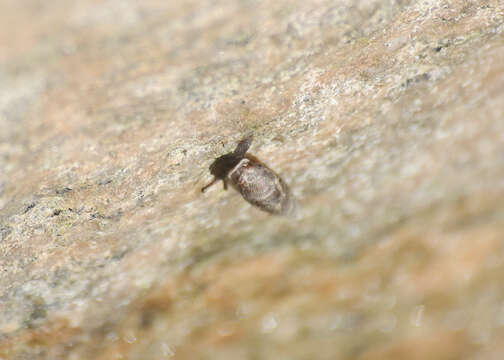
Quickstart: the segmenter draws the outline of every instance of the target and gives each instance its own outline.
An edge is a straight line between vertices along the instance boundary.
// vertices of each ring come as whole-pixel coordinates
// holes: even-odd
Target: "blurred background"
[[[317,359],[503,359],[504,351],[504,74],[504,6],[500,0],[361,1],[159,0],[82,0],[76,1],[2,0],[0,8],[0,359]],[[237,192],[216,186],[202,195],[199,189],[211,180],[208,167],[216,157],[233,150],[240,139],[251,133],[255,135],[250,151],[273,169],[288,183],[301,208],[298,220],[270,215],[248,205]]]

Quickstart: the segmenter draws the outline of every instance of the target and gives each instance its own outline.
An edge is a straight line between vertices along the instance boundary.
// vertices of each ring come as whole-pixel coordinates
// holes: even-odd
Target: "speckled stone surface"
[[[504,357],[504,6],[499,0],[454,1],[299,1],[209,0],[173,2],[157,0],[5,1],[0,6],[0,359],[358,359],[500,359]],[[200,188],[211,179],[207,168],[214,158],[232,150],[239,139],[253,132],[251,151],[288,182],[301,207],[299,220],[271,216],[248,205],[236,192],[215,187],[201,195]]]

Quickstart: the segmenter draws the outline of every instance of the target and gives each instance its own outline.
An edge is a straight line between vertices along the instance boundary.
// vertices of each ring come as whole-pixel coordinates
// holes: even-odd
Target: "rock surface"
[[[257,1],[253,0],[121,1],[6,1],[0,4],[0,359],[499,359],[504,355],[504,82],[504,5],[501,0],[355,1]],[[253,132],[252,152],[285,178],[300,203],[301,217],[295,220],[267,215],[245,203],[235,191],[222,191],[219,185],[203,195],[199,190],[210,178],[207,168],[214,158],[233,149],[239,139]]]

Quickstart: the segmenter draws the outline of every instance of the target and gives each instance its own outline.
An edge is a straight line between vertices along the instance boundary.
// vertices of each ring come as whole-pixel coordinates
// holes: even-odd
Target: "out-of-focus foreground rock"
[[[504,6],[501,0],[355,1],[153,0],[3,1],[0,6],[0,359],[500,359],[504,357]],[[233,149],[240,138],[252,132],[255,136],[251,151],[285,177],[299,201],[301,213],[299,220],[270,216],[248,205],[237,193],[217,186],[202,195],[199,190],[210,178],[207,167],[215,157]]]

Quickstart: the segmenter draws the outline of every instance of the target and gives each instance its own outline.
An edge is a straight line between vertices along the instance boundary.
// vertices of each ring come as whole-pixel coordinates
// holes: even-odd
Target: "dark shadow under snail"
[[[247,153],[252,141],[252,137],[248,137],[241,140],[234,151],[219,157],[210,165],[209,169],[214,179],[200,190],[204,192],[218,181],[222,180],[225,191],[228,184],[238,191],[246,201],[262,210],[272,214],[290,216],[294,216],[296,213],[297,205],[288,186],[280,176],[259,160],[254,156]]]

